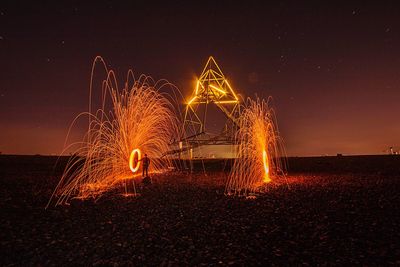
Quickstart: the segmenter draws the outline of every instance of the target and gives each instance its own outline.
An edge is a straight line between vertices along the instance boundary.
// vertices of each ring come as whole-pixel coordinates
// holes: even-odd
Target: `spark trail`
[[[150,77],[142,74],[137,80],[130,69],[124,87],[119,91],[114,71],[108,71],[105,62],[101,57],[97,57],[93,64],[90,89],[89,104],[89,112],[83,113],[77,116],[70,128],[74,125],[77,119],[85,115],[89,116],[89,127],[83,141],[67,147],[65,150],[78,146],[74,153],[74,157],[70,159],[48,205],[53,201],[57,205],[67,203],[72,197],[79,198],[97,198],[103,193],[121,185],[128,180],[132,181],[134,187],[134,178],[140,176],[139,169],[141,155],[146,154],[151,158],[149,173],[157,173],[165,171],[172,163],[170,158],[164,155],[170,148],[171,140],[178,138],[179,130],[179,111],[174,102],[172,95],[177,99],[177,95],[161,93],[162,89],[168,88],[177,89],[164,79],[156,82]],[[95,66],[98,62],[102,63],[108,77],[102,82],[101,107],[93,113],[92,91],[93,79]],[[112,108],[106,110],[108,97]]]
[[[237,157],[234,162],[226,184],[226,193],[230,195],[249,196],[247,195],[265,190],[268,184],[272,183],[278,183],[284,180],[286,167],[285,160],[285,152],[282,140],[279,135],[274,110],[270,107],[271,97],[267,101],[258,99],[254,100],[248,98],[246,103],[243,106],[239,122],[239,129],[235,135],[235,140],[238,145]]]

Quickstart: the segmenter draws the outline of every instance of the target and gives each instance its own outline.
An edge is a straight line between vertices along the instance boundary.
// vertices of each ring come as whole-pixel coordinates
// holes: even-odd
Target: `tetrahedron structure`
[[[237,94],[236,94],[213,57],[210,56],[201,74],[196,82],[195,88],[192,95],[189,99],[186,104],[182,135],[182,139],[186,142],[187,146],[193,147],[211,144],[232,144],[237,127],[237,121],[240,111],[240,102]],[[226,121],[220,124],[221,131],[218,134],[209,132],[208,115],[211,118],[216,115],[215,112],[221,112],[225,115]],[[218,108],[213,110],[213,114],[207,114],[211,109],[210,104]]]

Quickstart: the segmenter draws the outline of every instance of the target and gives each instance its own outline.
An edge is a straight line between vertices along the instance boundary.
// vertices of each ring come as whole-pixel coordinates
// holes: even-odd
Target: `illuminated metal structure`
[[[234,144],[234,135],[237,130],[238,125],[237,121],[240,113],[240,102],[238,96],[234,91],[213,57],[210,56],[200,76],[196,82],[196,86],[192,95],[186,104],[180,148],[184,151],[190,150],[188,157],[193,158],[193,149],[204,146],[223,145],[228,146]],[[213,105],[226,116],[226,121],[219,133],[213,133],[209,131],[208,118],[209,105]],[[204,155],[197,156],[201,158],[216,157]],[[210,146],[207,153],[209,153],[213,150]],[[210,115],[215,116],[215,114]]]

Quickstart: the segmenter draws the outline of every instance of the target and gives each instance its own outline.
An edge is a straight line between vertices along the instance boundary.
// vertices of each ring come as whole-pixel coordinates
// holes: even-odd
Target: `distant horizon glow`
[[[137,73],[145,73],[157,80],[165,78],[177,86],[185,96],[191,96],[196,87],[196,75],[202,71],[204,58],[213,55],[223,67],[225,75],[237,94],[246,97],[272,97],[280,132],[289,156],[354,155],[388,154],[391,147],[400,152],[400,49],[400,35],[399,4],[388,3],[370,4],[349,1],[344,5],[322,3],[312,4],[281,2],[269,5],[250,3],[244,7],[233,3],[229,5],[218,3],[193,7],[191,3],[167,3],[156,6],[132,2],[126,3],[110,1],[93,4],[84,2],[67,4],[55,2],[42,4],[28,3],[22,8],[13,2],[0,4],[0,37],[1,78],[0,85],[0,153],[5,154],[58,154],[62,152],[69,125],[78,113],[87,111],[87,100],[92,60],[98,55],[104,57],[108,65],[120,75],[117,80],[123,80],[122,74],[131,68]],[[72,133],[71,140],[80,140],[88,126],[83,123]],[[104,73],[96,72],[95,77],[101,77]],[[204,13],[211,18],[204,20]]]

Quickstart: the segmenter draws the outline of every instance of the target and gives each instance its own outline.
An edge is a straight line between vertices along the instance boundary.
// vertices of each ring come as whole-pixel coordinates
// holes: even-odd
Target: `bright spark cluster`
[[[237,157],[235,160],[226,184],[226,193],[229,195],[247,196],[265,189],[267,184],[271,182],[278,182],[285,177],[285,153],[281,138],[279,136],[274,112],[269,103],[271,99],[267,101],[257,98],[256,100],[248,99],[243,106],[239,122],[239,129],[235,136],[236,142],[238,145]]]
[[[132,70],[128,72],[127,80],[123,89],[119,91],[114,72],[107,70],[107,77],[102,84],[102,103],[100,108],[92,113],[92,87],[90,91],[89,112],[81,114],[78,118],[83,115],[89,115],[89,127],[83,142],[74,145],[78,146],[75,152],[75,157],[71,158],[49,203],[55,198],[55,205],[67,203],[71,197],[84,198],[96,198],[106,191],[110,190],[127,180],[131,180],[140,175],[139,171],[141,155],[146,153],[151,158],[150,173],[161,172],[171,165],[171,160],[164,155],[170,148],[170,142],[179,136],[178,118],[176,110],[170,96],[160,92],[160,88],[170,85],[165,81],[154,82],[152,78],[144,75],[135,80]],[[98,57],[93,64],[101,62],[106,66],[102,58]],[[111,108],[105,111],[106,104],[111,104]],[[106,97],[110,98],[108,103]]]

